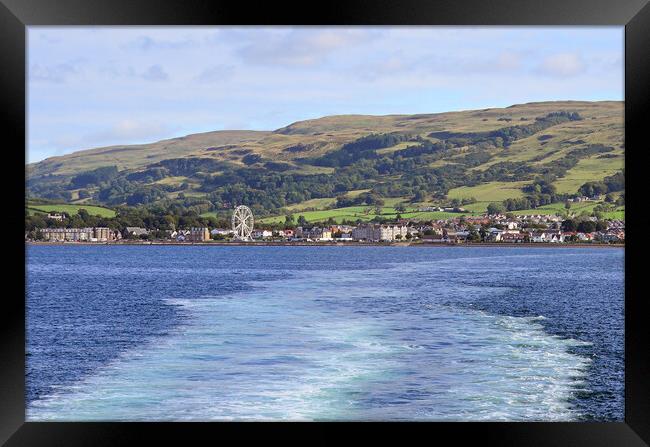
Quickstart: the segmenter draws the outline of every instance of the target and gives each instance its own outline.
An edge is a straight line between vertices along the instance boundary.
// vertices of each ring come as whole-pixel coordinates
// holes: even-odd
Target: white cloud
[[[175,40],[171,40],[157,39],[146,35],[142,35],[126,43],[124,47],[128,49],[133,48],[144,51],[158,50],[163,49],[167,50],[168,49],[174,50],[181,49],[185,49],[196,45],[197,43],[188,38],[184,38]]]
[[[146,80],[153,81],[164,81],[169,79],[169,76],[160,65],[156,64],[151,66],[142,74],[142,78]]]
[[[377,37],[381,34],[376,31],[364,31],[360,29],[354,29],[333,28],[331,29],[319,29],[309,30],[299,29],[286,33],[266,32],[262,39],[256,39],[238,50],[239,55],[246,63],[278,66],[311,66],[322,62],[335,51],[349,48]]]
[[[62,83],[66,81],[70,75],[78,74],[81,70],[81,66],[83,63],[83,59],[76,59],[76,60],[49,66],[36,63],[31,65],[29,68],[28,75],[29,79],[33,81],[40,81],[58,83]]]
[[[586,65],[582,57],[576,53],[561,53],[546,57],[538,67],[537,72],[546,75],[558,77],[571,77],[583,73],[586,69]]]
[[[231,78],[234,72],[234,66],[230,65],[217,65],[215,66],[209,67],[202,71],[198,76],[198,80],[205,83],[220,82]]]

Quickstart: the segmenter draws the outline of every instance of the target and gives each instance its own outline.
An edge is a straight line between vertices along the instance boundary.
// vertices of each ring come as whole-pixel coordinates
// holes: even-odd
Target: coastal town
[[[574,220],[556,215],[485,215],[479,216],[462,216],[455,218],[426,221],[399,219],[389,223],[359,223],[355,225],[327,224],[318,223],[294,226],[263,225],[251,230],[245,241],[237,236],[236,228],[211,228],[206,226],[163,230],[141,227],[126,227],[122,230],[105,227],[70,228],[44,228],[25,233],[25,241],[51,243],[173,243],[178,244],[209,243],[237,243],[330,244],[381,244],[385,245],[438,244],[450,245],[491,243],[504,244],[623,244],[625,240],[625,222],[621,220],[601,220],[592,216]],[[46,217],[52,221],[64,220],[64,214],[53,213]]]

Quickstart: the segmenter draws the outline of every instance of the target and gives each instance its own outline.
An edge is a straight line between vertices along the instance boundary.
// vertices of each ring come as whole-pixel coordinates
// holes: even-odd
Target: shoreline
[[[578,243],[458,243],[433,243],[419,242],[413,243],[395,242],[375,243],[353,242],[264,242],[178,242],[164,241],[158,242],[140,241],[118,242],[50,242],[26,241],[24,245],[45,246],[220,246],[247,246],[251,247],[262,246],[294,246],[327,247],[343,247],[347,246],[368,247],[474,247],[516,247],[529,248],[533,247],[544,248],[624,248],[625,244]]]

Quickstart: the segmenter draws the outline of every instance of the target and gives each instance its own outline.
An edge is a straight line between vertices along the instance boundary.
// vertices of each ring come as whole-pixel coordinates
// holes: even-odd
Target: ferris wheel
[[[252,211],[247,206],[241,205],[236,207],[232,215],[232,229],[235,234],[235,237],[240,240],[250,240],[253,229],[253,225],[254,221]]]

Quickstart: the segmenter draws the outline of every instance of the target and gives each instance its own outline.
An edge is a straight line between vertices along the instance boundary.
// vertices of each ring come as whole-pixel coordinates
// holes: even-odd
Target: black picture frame
[[[25,422],[25,267],[18,259],[25,254],[25,246],[18,236],[24,226],[21,219],[24,207],[24,181],[25,148],[26,113],[26,25],[283,25],[298,24],[347,25],[625,25],[625,166],[628,185],[626,189],[626,228],[628,243],[625,250],[625,423],[489,423],[297,424],[300,428],[317,431],[319,441],[339,439],[331,427],[354,428],[377,437],[396,432],[411,437],[419,434],[430,440],[449,436],[461,441],[471,437],[485,444],[547,446],[641,446],[650,444],[650,351],[649,332],[644,322],[644,260],[648,236],[643,234],[643,173],[644,127],[650,112],[650,6],[647,0],[610,1],[606,0],[519,0],[501,1],[471,0],[419,1],[355,0],[280,5],[276,2],[243,3],[199,0],[183,1],[141,0],[0,0],[0,110],[5,139],[14,143],[4,148],[5,165],[10,166],[3,177],[10,205],[5,209],[11,229],[3,242],[6,250],[5,287],[0,312],[0,441],[9,446],[36,445],[117,445],[147,442],[153,437],[170,440],[205,434],[218,441],[228,432],[236,431],[239,436],[259,434],[280,434],[288,426],[283,424],[248,424],[128,423],[47,423]]]

